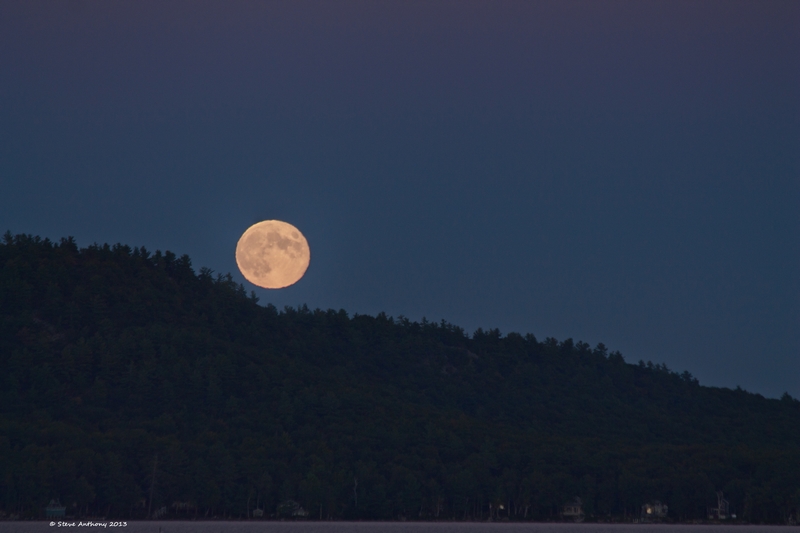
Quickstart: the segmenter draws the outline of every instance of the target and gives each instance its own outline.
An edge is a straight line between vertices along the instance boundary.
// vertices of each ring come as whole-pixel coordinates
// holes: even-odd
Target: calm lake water
[[[91,531],[114,531],[129,533],[346,533],[561,533],[610,533],[620,531],[626,533],[767,533],[800,532],[800,526],[703,525],[621,524],[540,524],[478,523],[412,523],[356,522],[190,522],[165,521],[127,522],[127,526],[115,527],[111,521],[95,521],[99,526],[92,527],[70,520],[59,527],[58,521],[51,527],[49,522],[0,522],[0,532],[39,533],[50,531],[72,531],[84,533]]]

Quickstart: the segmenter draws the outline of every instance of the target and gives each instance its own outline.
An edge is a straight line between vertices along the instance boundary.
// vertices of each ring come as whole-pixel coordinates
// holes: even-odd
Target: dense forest
[[[246,518],[263,513],[263,518],[422,520],[561,520],[563,505],[579,496],[587,520],[634,520],[643,504],[657,500],[668,504],[668,521],[704,520],[722,490],[738,520],[771,523],[795,521],[800,505],[800,401],[785,394],[779,401],[737,389],[704,387],[693,376],[650,363],[629,363],[605,346],[480,329],[471,335],[451,324],[320,310],[266,307],[230,277],[193,269],[189,257],[120,245],[95,245],[80,250],[73,239],[49,240],[7,233],[0,244],[0,517],[43,518],[49,500],[60,499],[68,515],[116,518]]]

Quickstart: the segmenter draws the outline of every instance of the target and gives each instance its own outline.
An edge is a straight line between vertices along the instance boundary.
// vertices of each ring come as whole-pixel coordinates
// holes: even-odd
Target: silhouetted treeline
[[[703,387],[688,373],[676,374],[662,365],[626,363],[620,353],[578,342],[479,330],[470,336],[453,324],[355,315],[340,311],[263,307],[229,276],[215,276],[206,268],[195,274],[188,257],[119,245],[78,248],[72,238],[54,242],[7,232],[0,247],[0,509],[6,516],[43,517],[46,504],[57,497],[72,515],[141,518],[165,512],[172,517],[246,517],[259,507],[265,518],[307,514],[309,519],[475,519],[556,520],[564,503],[580,496],[589,520],[638,516],[642,504],[658,499],[669,505],[669,520],[703,519],[721,489],[741,520],[783,523],[800,510],[800,402],[787,395],[775,401],[745,391]]]

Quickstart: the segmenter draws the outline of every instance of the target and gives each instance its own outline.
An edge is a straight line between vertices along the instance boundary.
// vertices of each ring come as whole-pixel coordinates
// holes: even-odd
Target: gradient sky
[[[604,343],[630,361],[650,360],[693,373],[705,385],[741,387],[771,397],[800,393],[800,1],[465,1],[96,1],[0,2],[0,230],[50,237],[74,236],[80,245],[119,242],[191,255],[195,266],[231,273],[268,304],[327,308],[449,321],[471,332],[478,327]],[[298,285],[278,291],[257,290],[235,270],[235,241],[250,224],[275,217],[302,229],[312,249],[311,267]]]

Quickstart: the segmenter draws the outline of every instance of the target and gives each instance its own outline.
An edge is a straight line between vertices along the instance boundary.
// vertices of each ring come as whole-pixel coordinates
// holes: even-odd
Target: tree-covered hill
[[[118,245],[78,248],[72,238],[56,243],[29,236],[6,234],[0,248],[0,512],[42,518],[48,501],[58,497],[72,515],[142,518],[162,509],[174,517],[249,516],[258,506],[265,516],[292,516],[300,505],[311,518],[473,520],[477,519],[558,520],[562,504],[580,496],[588,519],[637,517],[642,504],[658,499],[668,504],[670,520],[703,519],[721,489],[740,518],[756,522],[786,522],[800,511],[800,403],[787,395],[775,401],[745,391],[703,387],[688,373],[676,374],[662,365],[626,363],[620,353],[578,342],[479,330],[470,336],[452,324],[347,314],[343,311],[263,307],[231,278],[193,271],[189,257]]]

